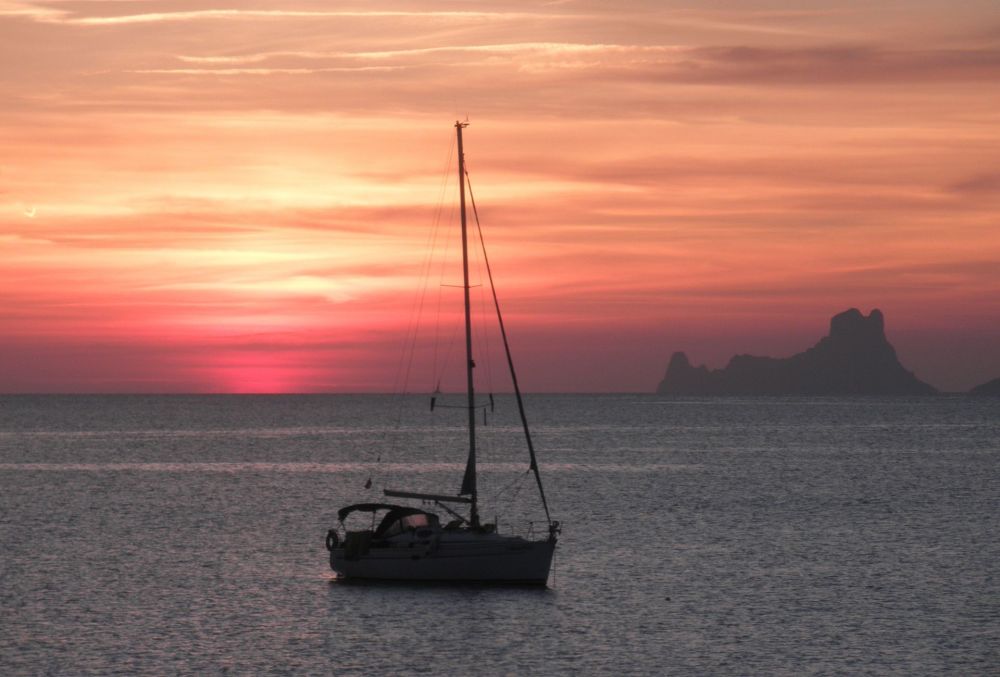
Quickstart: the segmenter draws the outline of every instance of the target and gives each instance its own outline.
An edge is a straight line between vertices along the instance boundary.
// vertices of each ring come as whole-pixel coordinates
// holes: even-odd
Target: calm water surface
[[[565,525],[549,590],[333,583],[322,539],[342,504],[378,498],[365,482],[412,490],[456,491],[461,478],[461,415],[443,411],[429,418],[425,399],[372,396],[43,397],[0,397],[0,674],[735,674],[996,674],[1000,659],[1000,401],[959,397],[912,399],[668,399],[651,396],[531,396],[528,401],[551,505]],[[515,531],[541,518],[509,400],[503,398],[484,432],[483,512]]]

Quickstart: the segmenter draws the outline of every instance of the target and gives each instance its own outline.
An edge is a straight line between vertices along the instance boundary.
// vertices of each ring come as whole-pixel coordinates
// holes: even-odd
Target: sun
[[[212,391],[237,394],[279,394],[301,392],[308,390],[306,386],[311,372],[299,363],[295,356],[262,352],[239,351],[218,356],[206,370],[208,386]]]

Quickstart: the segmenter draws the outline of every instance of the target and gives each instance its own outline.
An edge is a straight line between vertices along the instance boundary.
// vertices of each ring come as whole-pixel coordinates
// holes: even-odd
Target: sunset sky
[[[806,349],[826,332],[831,315],[851,307],[885,312],[888,336],[906,366],[937,388],[960,391],[1000,375],[1000,4],[995,0],[801,1],[449,2],[263,0],[0,2],[0,392],[386,392],[398,381],[401,347],[419,297],[431,239],[456,237],[453,122],[468,117],[467,159],[524,387],[531,391],[652,391],[675,349],[716,368],[737,352],[783,356]],[[460,270],[433,266],[426,308],[459,301]]]

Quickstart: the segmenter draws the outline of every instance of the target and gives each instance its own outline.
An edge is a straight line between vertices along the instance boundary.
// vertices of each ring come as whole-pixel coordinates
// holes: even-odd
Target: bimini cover
[[[383,510],[390,511],[386,518],[398,519],[405,516],[417,514],[425,514],[437,520],[437,515],[418,508],[382,503],[362,503],[348,506],[343,508],[338,511],[338,519],[342,522],[351,514],[355,512],[364,512],[373,513]]]
[[[382,510],[405,509],[413,509],[393,504],[379,503],[361,503],[347,506],[338,510],[338,519],[342,522],[351,514],[355,512],[366,512],[373,513]]]

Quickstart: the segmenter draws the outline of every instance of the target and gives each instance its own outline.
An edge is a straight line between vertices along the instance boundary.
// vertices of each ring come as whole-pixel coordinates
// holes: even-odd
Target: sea
[[[677,398],[648,395],[527,395],[526,402],[549,508],[562,530],[547,588],[464,585],[360,584],[335,580],[323,541],[344,504],[381,500],[382,487],[457,494],[466,458],[465,412],[419,396],[116,396],[0,396],[0,675],[1000,675],[1000,399],[949,396],[914,398]],[[513,401],[501,394],[476,414],[480,433],[478,460],[483,516],[507,533],[544,532],[545,520]]]

